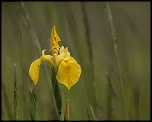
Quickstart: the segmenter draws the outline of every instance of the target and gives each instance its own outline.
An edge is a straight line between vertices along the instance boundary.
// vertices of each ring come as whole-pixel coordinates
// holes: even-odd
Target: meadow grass
[[[107,16],[109,23],[111,31],[112,40],[114,48],[115,55],[117,68],[118,75],[120,84],[120,87],[121,91],[119,91],[123,94],[121,94],[122,98],[123,107],[126,119],[127,120],[129,120],[127,109],[126,104],[126,100],[124,90],[124,85],[123,81],[124,82],[122,78],[122,74],[120,62],[118,49],[117,38],[116,34],[115,30],[116,32],[113,22],[112,14],[110,9],[109,4],[107,1],[105,4],[106,8]]]
[[[2,2],[2,70],[2,98],[2,111],[1,115],[3,120],[87,120],[150,120],[150,45],[150,6],[149,2],[127,2],[123,3],[119,2],[111,2],[107,3],[101,2]],[[57,73],[52,64],[45,62],[41,62],[40,74],[38,84],[34,87],[29,75],[29,70],[30,64],[41,56],[42,49],[46,49],[46,54],[52,54],[49,52],[50,38],[51,30],[54,25],[61,40],[60,45],[67,47],[70,53],[77,61],[80,64],[82,72],[79,81],[69,90],[56,80],[56,73]]]

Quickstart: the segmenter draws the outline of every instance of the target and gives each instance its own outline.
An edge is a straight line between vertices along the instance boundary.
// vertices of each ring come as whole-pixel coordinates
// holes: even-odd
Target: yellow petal
[[[60,51],[60,55],[64,50],[65,49],[63,45],[60,49],[59,53]]]
[[[30,66],[29,71],[29,75],[33,81],[34,83],[34,85],[36,85],[38,81],[39,76],[40,66],[41,61],[42,60],[38,59],[33,62],[32,63]]]
[[[75,58],[70,58],[70,59],[62,61],[60,64],[58,68],[58,72],[56,77],[57,79],[60,83],[65,85],[68,89],[69,91],[72,85],[73,86],[77,81],[78,83],[78,81],[80,77],[81,72],[81,68],[79,64],[75,61],[72,60]]]
[[[59,50],[60,46],[58,44],[59,41],[61,41],[57,34],[55,26],[54,26],[51,32],[50,43],[50,50],[51,52],[54,48],[55,49]]]
[[[44,54],[45,50],[42,50],[42,56],[38,59],[33,62],[32,63],[30,66],[29,70],[29,74],[35,86],[37,83],[39,78],[39,74],[41,61],[45,60],[48,61],[54,65],[53,58],[51,55],[45,55],[45,52]]]
[[[45,52],[44,54],[45,50],[42,50],[42,52],[41,61],[45,60],[53,64],[54,66],[53,57],[54,56],[49,55],[45,55]]]
[[[67,47],[65,48],[62,46],[60,49],[60,54],[57,56],[55,56],[55,61],[54,61],[56,65],[57,68],[61,62],[66,59],[69,59],[70,58],[70,54]]]

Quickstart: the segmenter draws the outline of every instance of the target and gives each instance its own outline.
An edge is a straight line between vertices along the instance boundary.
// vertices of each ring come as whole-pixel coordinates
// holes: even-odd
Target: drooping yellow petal
[[[76,59],[72,58],[70,58],[61,62],[58,68],[57,76],[56,77],[58,81],[62,84],[64,84],[68,89],[69,91],[71,87],[72,86],[79,80],[81,72],[81,68],[79,64],[75,61],[74,60]]]
[[[61,41],[58,35],[57,34],[55,26],[54,26],[51,32],[50,43],[50,50],[51,52],[54,48],[55,49],[59,50],[60,46],[58,44],[59,41]]]
[[[40,58],[38,59],[33,62],[32,63],[30,66],[29,71],[29,75],[31,78],[35,86],[37,84],[39,77],[39,73],[40,69],[41,59]]]
[[[38,59],[33,62],[32,63],[30,66],[29,70],[29,74],[35,86],[37,84],[39,77],[40,67],[41,61],[45,60],[48,61],[54,65],[53,58],[53,56],[49,55],[45,55],[44,51],[45,53],[45,50],[42,50],[42,56]]]

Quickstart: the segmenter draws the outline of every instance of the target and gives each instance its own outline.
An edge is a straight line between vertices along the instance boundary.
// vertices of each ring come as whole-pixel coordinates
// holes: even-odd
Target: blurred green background
[[[14,63],[16,63],[17,93],[18,93],[17,108],[18,120],[31,120],[29,112],[30,107],[29,98],[29,90],[31,87],[32,82],[28,74],[29,67],[32,62],[40,57],[42,49],[47,49],[45,54],[52,54],[49,51],[49,41],[52,28],[55,25],[58,34],[61,40],[59,44],[69,48],[70,53],[77,61],[81,65],[82,73],[78,82],[68,91],[66,87],[61,85],[63,108],[67,99],[70,99],[70,120],[88,120],[91,116],[89,105],[91,104],[98,120],[121,120],[125,119],[124,112],[122,105],[120,86],[118,78],[114,51],[111,34],[105,8],[104,2],[33,2],[25,2],[21,3],[17,2],[2,2],[2,43],[1,47],[2,53],[2,65],[2,76],[1,97],[2,103],[1,112],[2,120],[14,120]],[[112,13],[114,25],[116,30],[119,55],[122,72],[122,76],[124,84],[124,88],[127,110],[130,120],[150,120],[150,59],[150,2],[110,2],[109,5]],[[57,120],[54,109],[52,93],[48,85],[51,78],[50,73],[50,64],[47,62],[42,62],[40,72],[39,82],[36,87],[36,92],[38,108],[37,111],[37,120]]]

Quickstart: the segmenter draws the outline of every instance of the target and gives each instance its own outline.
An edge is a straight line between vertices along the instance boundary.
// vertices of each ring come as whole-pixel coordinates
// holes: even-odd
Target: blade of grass
[[[88,108],[86,108],[86,112],[88,120],[89,122],[91,119]]]
[[[14,114],[11,113],[13,113],[11,105],[9,102],[10,102],[10,97],[8,95],[8,86],[7,88],[5,84],[4,83],[6,82],[2,81],[2,87],[1,85],[2,91],[2,102],[1,107],[2,105],[2,110],[5,110],[4,115],[5,113],[5,115],[4,119],[6,116],[8,120],[13,120],[14,118]],[[2,119],[3,121],[3,116],[2,115]],[[3,113],[2,111],[2,113],[1,116]]]
[[[111,68],[110,66],[107,76],[106,74],[107,81],[108,79],[108,83],[107,94],[108,92],[107,99],[107,120],[112,120],[113,119],[112,112],[114,110],[113,106],[114,102],[112,98],[114,98],[114,99],[116,102],[116,106],[115,106],[117,109],[118,111],[118,102],[116,93],[114,87],[112,83],[111,76]]]
[[[92,99],[92,102],[95,113],[96,113],[97,106],[96,105],[96,94],[95,83],[96,85],[95,78],[94,70],[93,57],[93,48],[91,43],[91,39],[90,34],[91,36],[90,32],[90,28],[87,14],[86,6],[85,2],[81,2],[81,7],[83,16],[83,20],[85,27],[85,32],[86,40],[88,48],[88,52],[90,61],[90,72],[91,70],[90,77],[91,85],[91,89],[92,97],[91,95]]]
[[[18,120],[17,109],[17,103],[18,95],[17,84],[16,71],[16,63],[14,63],[14,116],[15,120]]]
[[[34,28],[32,24],[28,15],[28,13],[25,6],[23,2],[21,2],[20,5],[21,10],[23,14],[23,16],[27,24],[28,25],[26,25],[30,34],[32,38],[33,43],[36,45],[37,51],[40,57],[41,53],[41,48],[39,40],[37,34],[35,33]],[[52,88],[52,81],[50,81],[49,76],[49,74],[46,68],[42,67],[42,69],[45,75],[46,80],[48,84],[48,86],[51,92],[51,99],[53,99],[54,106],[52,107],[54,107],[57,118],[59,119],[59,115],[58,110],[57,106],[58,107],[56,102],[55,95],[55,93],[53,89],[52,91],[53,86]]]
[[[28,15],[28,13],[25,6],[23,2],[20,2],[20,4],[21,10],[23,14],[26,21],[29,32],[33,39],[32,40],[35,45],[36,45],[38,54],[41,55],[41,48],[40,44],[38,40],[39,40],[34,30],[34,28],[32,24]]]
[[[118,50],[117,39],[115,30],[113,22],[112,15],[109,5],[109,4],[107,1],[105,4],[106,12],[110,27],[111,31],[112,41],[114,48],[114,50],[116,62],[118,74],[118,76],[120,84],[121,92],[120,90],[121,94],[122,100],[124,112],[126,120],[130,120],[129,119],[127,111],[125,96],[124,91],[124,87],[123,83],[122,74],[120,63],[119,55]]]
[[[25,60],[22,60],[24,56],[23,53],[24,55],[23,44],[24,46],[23,42],[22,35],[22,30],[21,15],[21,8],[20,3],[17,3],[17,14],[18,16],[16,21],[18,32],[17,30],[18,34],[18,38],[17,38],[19,46],[19,53],[20,57],[19,59],[20,65],[22,72],[21,71],[22,83],[23,83],[22,86],[22,93],[19,93],[24,95],[22,95],[23,99],[22,97],[23,101],[23,105],[22,103],[23,107],[23,115],[24,113],[23,118],[26,119],[27,119],[27,113],[28,115],[26,104],[27,106],[27,97],[26,90],[27,86],[26,82],[25,78],[26,80],[26,74],[22,71],[25,71],[24,66],[25,68],[24,61]]]
[[[81,32],[84,32],[78,28],[80,28],[80,27],[78,23],[79,20],[77,20],[70,3],[66,3],[66,11],[67,19],[69,26],[70,31],[74,41],[73,41],[75,46],[77,50],[79,61],[80,59],[80,63],[82,70],[82,71],[84,75],[85,87],[87,93],[88,105],[90,102],[93,106],[93,108],[94,108],[96,100],[95,96],[95,92],[93,91],[94,85],[94,80],[92,81],[93,78],[91,72],[92,74],[92,68],[90,64],[91,64],[90,61],[89,51],[87,50],[89,50],[86,43],[87,43],[87,42],[85,42],[83,36],[82,38]],[[90,44],[90,42],[88,42],[88,43]]]
[[[111,81],[110,83],[111,80],[109,76],[107,76],[108,82],[107,95],[107,120],[111,120],[112,116],[112,110],[111,112],[112,108],[112,97],[110,93],[111,87]]]
[[[30,100],[29,104],[30,102],[30,115],[32,120],[36,120],[37,116],[37,100],[35,92],[34,93],[33,89],[30,89],[29,92]]]
[[[97,120],[96,116],[95,115],[94,111],[91,105],[90,106],[91,113],[93,120]]]
[[[64,121],[68,121],[69,119],[69,103],[70,99],[69,98],[66,102],[64,112]]]

